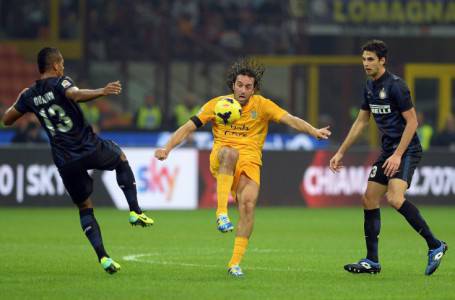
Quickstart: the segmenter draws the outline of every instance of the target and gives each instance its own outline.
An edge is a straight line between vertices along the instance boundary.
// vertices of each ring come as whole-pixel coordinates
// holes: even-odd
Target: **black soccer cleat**
[[[425,275],[432,275],[436,270],[438,268],[443,257],[448,248],[447,244],[443,241],[441,241],[441,243],[439,247],[435,249],[429,250],[428,255],[428,263],[425,271]]]
[[[376,263],[370,260],[365,258],[356,263],[350,264],[345,265],[344,268],[348,272],[357,274],[362,273],[376,274],[380,272],[381,271],[381,267],[379,263]]]

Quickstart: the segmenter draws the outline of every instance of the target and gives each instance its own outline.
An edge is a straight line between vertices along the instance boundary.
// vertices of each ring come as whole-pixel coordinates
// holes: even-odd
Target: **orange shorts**
[[[260,185],[260,165],[249,160],[247,156],[240,155],[235,168],[233,184],[231,188],[234,198],[236,193],[241,174],[244,174],[259,185]],[[214,147],[210,155],[210,170],[213,176],[216,178],[218,174],[219,164],[218,156],[218,152],[221,147]]]

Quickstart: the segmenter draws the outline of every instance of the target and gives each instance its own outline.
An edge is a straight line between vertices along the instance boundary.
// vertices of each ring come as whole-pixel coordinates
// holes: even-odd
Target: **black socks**
[[[374,262],[378,263],[378,238],[380,231],[381,226],[380,213],[380,209],[379,208],[375,209],[369,210],[364,210],[364,229],[367,251],[367,256],[366,258]]]
[[[402,205],[398,210],[406,219],[411,226],[426,240],[429,249],[434,249],[440,246],[440,241],[434,237],[429,227],[421,215],[418,209],[409,201],[405,200]]]
[[[380,209],[364,210],[364,228],[367,251],[367,256],[366,258],[374,262],[378,262],[378,238],[381,226]],[[405,200],[401,207],[397,211],[405,217],[408,222],[426,241],[429,249],[434,249],[440,246],[440,241],[435,238],[424,219],[420,214],[418,209],[409,201]]]
[[[108,256],[104,248],[102,240],[101,232],[98,224],[94,216],[93,208],[89,208],[80,211],[80,221],[82,229],[92,245],[100,261],[103,256]]]
[[[117,166],[116,170],[116,174],[117,182],[119,186],[122,190],[125,196],[129,206],[130,211],[133,211],[139,214],[143,213],[142,212],[138,205],[136,185],[134,175],[129,165],[128,161],[121,161],[119,165]]]

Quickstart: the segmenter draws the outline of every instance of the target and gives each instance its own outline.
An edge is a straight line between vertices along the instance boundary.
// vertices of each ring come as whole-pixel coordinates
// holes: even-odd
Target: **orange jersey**
[[[233,98],[233,94],[214,98],[208,101],[201,109],[197,116],[204,125],[211,120],[213,126],[212,130],[214,138],[214,149],[223,146],[228,146],[237,149],[241,156],[245,156],[252,162],[262,165],[262,149],[268,130],[268,125],[269,121],[278,122],[287,112],[272,101],[260,95],[255,95],[251,96],[247,104],[242,107],[241,118],[234,123],[226,125],[215,122],[215,115],[214,110],[216,102],[223,97]]]

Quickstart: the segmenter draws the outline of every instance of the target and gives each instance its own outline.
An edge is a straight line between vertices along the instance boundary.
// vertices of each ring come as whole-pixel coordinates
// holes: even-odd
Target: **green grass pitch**
[[[378,275],[354,275],[343,271],[343,265],[357,260],[365,255],[363,233],[363,213],[360,208],[326,209],[282,208],[261,208],[257,210],[255,229],[242,265],[246,276],[240,280],[227,276],[226,265],[231,255],[234,233],[222,234],[216,231],[214,210],[182,211],[149,211],[156,224],[151,228],[129,227],[126,212],[103,208],[94,210],[102,230],[104,243],[109,254],[121,264],[122,270],[114,275],[106,274],[98,263],[94,252],[80,229],[77,209],[31,209],[2,207],[0,213],[0,299],[252,299],[455,299],[455,247],[455,223],[455,208],[443,207],[419,207],[436,235],[448,242],[449,250],[437,272],[429,277],[423,275],[427,259],[425,242],[412,229],[400,215],[391,209],[382,209],[382,229],[380,237],[380,258],[383,271]],[[237,219],[236,209],[231,208],[233,220]]]

